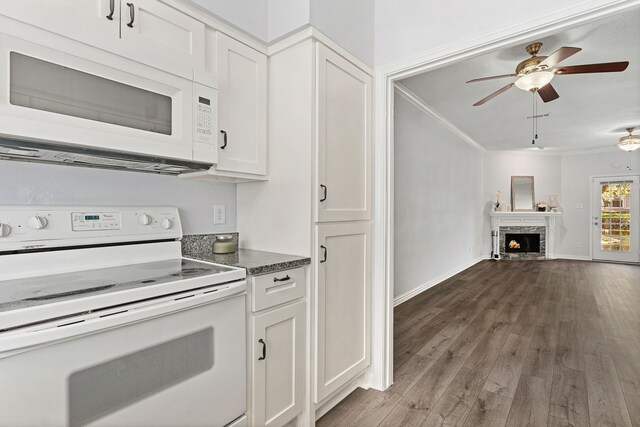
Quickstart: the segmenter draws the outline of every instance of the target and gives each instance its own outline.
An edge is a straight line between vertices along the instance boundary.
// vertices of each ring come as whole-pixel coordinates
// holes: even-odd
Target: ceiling
[[[430,107],[487,150],[515,150],[532,148],[532,120],[526,118],[532,115],[532,95],[514,87],[478,108],[471,105],[515,79],[505,78],[467,84],[465,82],[474,78],[513,73],[518,62],[528,57],[524,46],[540,40],[544,45],[539,55],[548,55],[563,46],[579,47],[584,49],[560,64],[575,65],[628,60],[630,64],[624,72],[618,73],[563,75],[556,76],[552,83],[561,98],[545,104],[538,98],[538,114],[550,114],[538,120],[538,138],[536,145],[551,151],[571,151],[594,150],[615,146],[618,138],[626,134],[624,128],[634,126],[640,128],[640,24],[640,8],[576,27],[554,35],[478,56],[441,68],[405,79],[400,82]]]

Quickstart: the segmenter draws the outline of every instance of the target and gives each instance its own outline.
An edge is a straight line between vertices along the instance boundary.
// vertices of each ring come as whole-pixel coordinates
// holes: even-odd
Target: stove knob
[[[173,223],[171,219],[164,219],[161,224],[164,229],[171,229],[173,225]]]
[[[46,218],[39,216],[33,216],[28,219],[28,225],[33,229],[38,230],[46,228],[48,224],[48,222]]]
[[[148,225],[150,224],[152,219],[150,215],[146,214],[143,214],[139,216],[139,223],[143,225]]]
[[[11,228],[8,224],[4,224],[0,223],[0,237],[4,237],[8,236],[11,232]]]

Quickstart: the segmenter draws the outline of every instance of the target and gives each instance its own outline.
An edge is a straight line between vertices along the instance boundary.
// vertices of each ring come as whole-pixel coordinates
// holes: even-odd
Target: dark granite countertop
[[[245,268],[248,275],[256,275],[269,273],[283,270],[297,268],[311,263],[310,258],[284,254],[262,251],[246,249],[238,249],[235,253],[227,254],[213,254],[212,249],[210,235],[190,235],[184,237],[182,243],[182,252],[183,256],[199,260],[237,267]]]

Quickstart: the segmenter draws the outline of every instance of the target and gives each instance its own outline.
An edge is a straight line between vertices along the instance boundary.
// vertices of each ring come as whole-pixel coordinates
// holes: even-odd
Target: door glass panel
[[[171,97],[146,90],[17,53],[10,52],[10,102],[14,105],[147,131],[167,135],[172,134],[172,101]]]
[[[630,252],[630,218],[631,196],[631,181],[627,182],[616,181],[603,184],[601,188],[601,250],[605,251],[620,252]]]

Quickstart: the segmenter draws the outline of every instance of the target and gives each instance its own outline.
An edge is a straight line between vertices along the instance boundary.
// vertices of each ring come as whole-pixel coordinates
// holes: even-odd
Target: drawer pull
[[[273,280],[274,282],[278,282],[291,280],[290,276],[288,275],[284,276],[286,277],[280,278],[274,277]]]
[[[264,360],[266,357],[266,344],[264,340],[262,339],[260,339],[257,341],[263,345],[262,352],[262,356],[257,359],[259,360]]]
[[[135,8],[133,3],[126,3],[130,10],[130,22],[126,24],[129,28],[133,28],[133,24],[135,19]]]
[[[113,16],[115,11],[115,0],[110,0],[110,13],[105,17],[109,20],[113,20]]]

